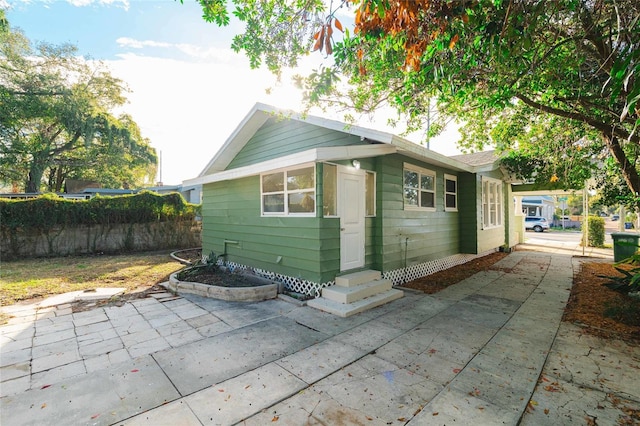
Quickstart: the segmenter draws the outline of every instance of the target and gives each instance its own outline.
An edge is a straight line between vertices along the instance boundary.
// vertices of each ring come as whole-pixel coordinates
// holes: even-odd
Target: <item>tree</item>
[[[7,182],[24,182],[25,192],[39,192],[44,184],[51,191],[61,191],[65,178],[90,178],[108,186],[139,185],[155,175],[156,155],[148,140],[142,137],[136,123],[127,115],[116,117],[110,111],[126,102],[123,83],[111,75],[102,64],[88,61],[78,56],[76,47],[71,45],[56,46],[45,43],[32,44],[21,32],[11,30],[8,26],[0,34],[0,166],[0,180]]]
[[[294,63],[296,58],[312,48],[333,56],[334,63],[320,68],[303,82],[311,103],[338,100],[360,110],[370,110],[386,102],[403,113],[410,129],[423,128],[431,102],[436,102],[443,118],[454,116],[462,123],[463,147],[477,149],[492,143],[522,166],[515,171],[524,175],[554,177],[558,184],[569,187],[589,176],[611,157],[631,194],[640,194],[638,167],[640,108],[640,78],[640,4],[635,0],[359,0],[335,2],[337,7],[352,6],[355,10],[355,25],[352,33],[347,28],[341,40],[333,40],[344,26],[336,18],[336,8],[325,9],[322,1],[284,0],[233,0],[235,16],[246,23],[247,32],[236,37],[233,48],[246,51],[254,67],[265,61],[272,71]],[[229,20],[225,0],[200,0],[206,20],[224,24]],[[287,37],[282,28],[292,28]],[[568,157],[574,167],[565,166]]]

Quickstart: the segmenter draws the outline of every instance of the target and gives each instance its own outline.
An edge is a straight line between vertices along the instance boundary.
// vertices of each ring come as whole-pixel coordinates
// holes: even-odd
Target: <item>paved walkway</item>
[[[564,254],[515,251],[493,267],[432,296],[407,291],[404,298],[350,318],[338,318],[307,307],[299,307],[279,299],[256,303],[232,303],[198,297],[141,299],[116,307],[99,308],[73,314],[68,304],[46,309],[17,305],[1,308],[15,316],[1,328],[0,379],[0,425],[68,425],[91,424],[143,425],[311,424],[380,425],[585,424],[588,417],[600,424],[612,424],[640,408],[640,353],[637,347],[606,345],[568,325],[558,326],[570,291],[575,260]]]

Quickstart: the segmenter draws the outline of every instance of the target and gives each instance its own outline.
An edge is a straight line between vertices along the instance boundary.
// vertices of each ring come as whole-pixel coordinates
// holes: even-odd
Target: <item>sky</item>
[[[279,82],[265,69],[251,70],[245,54],[233,52],[230,47],[233,36],[244,30],[240,23],[232,21],[231,26],[222,28],[203,21],[201,8],[195,0],[138,0],[0,0],[0,8],[4,8],[11,28],[20,28],[31,41],[44,41],[55,44],[70,43],[77,46],[80,54],[90,59],[103,61],[114,75],[126,83],[130,91],[127,96],[129,102],[122,108],[139,124],[142,133],[161,156],[161,165],[157,180],[167,185],[175,185],[198,175],[257,101],[281,108],[298,111],[302,109],[302,96],[286,76]],[[431,148],[446,155],[456,154],[455,141],[459,136],[455,130],[431,141]],[[288,73],[306,75],[325,60],[320,53],[312,53],[302,60],[299,69]],[[374,121],[358,122],[363,126],[387,131],[386,116]]]

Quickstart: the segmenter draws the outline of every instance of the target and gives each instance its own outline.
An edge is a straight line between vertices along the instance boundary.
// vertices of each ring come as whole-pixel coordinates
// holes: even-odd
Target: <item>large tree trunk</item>
[[[640,195],[640,177],[636,168],[636,165],[629,160],[621,146],[618,138],[609,134],[604,134],[603,137],[610,152],[619,165],[624,179],[632,193],[637,197]]]
[[[40,192],[40,187],[42,180],[43,175],[46,167],[46,162],[41,158],[35,156],[30,166],[27,180],[25,186],[25,193],[36,193]]]

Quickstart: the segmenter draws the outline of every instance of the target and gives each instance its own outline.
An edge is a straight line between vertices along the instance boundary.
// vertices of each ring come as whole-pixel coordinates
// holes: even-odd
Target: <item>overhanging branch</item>
[[[627,140],[636,144],[640,144],[640,137],[637,135],[633,135],[622,127],[603,122],[593,118],[577,112],[568,111],[540,103],[533,100],[522,94],[516,94],[516,98],[520,100],[527,105],[540,111],[569,119],[583,122],[600,131],[605,134],[610,135]]]

